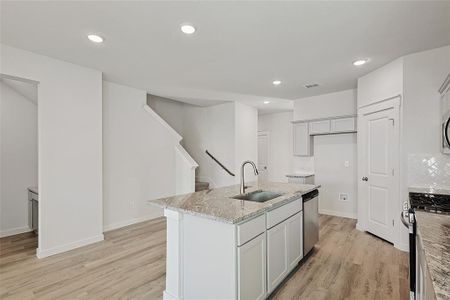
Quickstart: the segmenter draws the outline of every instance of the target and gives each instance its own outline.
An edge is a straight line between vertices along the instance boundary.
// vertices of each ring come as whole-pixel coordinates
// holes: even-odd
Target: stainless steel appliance
[[[315,244],[319,241],[319,222],[318,205],[319,193],[317,189],[302,196],[303,202],[303,251],[304,257],[313,249]]]
[[[450,110],[443,114],[442,127],[442,152],[445,154],[450,154]]]
[[[403,211],[401,215],[401,221],[409,230],[409,267],[410,289],[410,299],[412,300],[416,299],[417,276],[416,275],[417,271],[416,248],[416,227],[415,210],[421,210],[432,213],[439,213],[450,214],[450,195],[426,193],[409,193],[409,201],[404,202],[403,207]]]

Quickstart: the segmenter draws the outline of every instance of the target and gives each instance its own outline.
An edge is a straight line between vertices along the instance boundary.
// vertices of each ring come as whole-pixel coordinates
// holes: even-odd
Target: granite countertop
[[[263,203],[247,201],[230,198],[239,194],[239,185],[232,186],[208,190],[149,201],[150,204],[165,208],[224,222],[234,224],[239,223],[245,220],[261,214],[270,209],[280,206],[298,198],[300,196],[316,189],[321,185],[277,183],[270,182],[260,183],[248,183],[251,187],[247,188],[247,193],[258,190],[272,191],[283,193],[283,195]]]
[[[293,178],[303,178],[307,177],[314,176],[314,173],[312,172],[295,172],[293,173],[287,174],[286,177]]]
[[[425,253],[425,257],[437,299],[450,299],[450,215],[432,213],[420,211],[416,211],[417,233],[418,236],[421,240]]]

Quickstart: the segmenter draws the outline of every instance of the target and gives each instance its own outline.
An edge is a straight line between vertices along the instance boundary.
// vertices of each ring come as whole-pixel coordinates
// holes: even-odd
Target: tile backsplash
[[[408,157],[408,186],[425,187],[446,188],[450,188],[450,155],[438,154],[433,155],[429,154],[410,154]]]

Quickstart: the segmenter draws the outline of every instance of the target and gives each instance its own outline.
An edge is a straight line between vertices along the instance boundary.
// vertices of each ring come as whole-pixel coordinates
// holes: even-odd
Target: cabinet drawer
[[[331,120],[331,131],[334,132],[340,132],[355,131],[356,129],[356,125],[355,127],[356,122],[355,118],[351,117],[352,118],[344,118]]]
[[[330,120],[324,120],[322,121],[318,121],[310,122],[309,125],[309,134],[311,135],[318,134],[322,134],[329,133],[330,131]]]
[[[302,199],[300,198],[298,199],[293,201],[287,204],[275,209],[268,212],[267,213],[267,229],[271,228],[284,220],[285,220],[291,216],[302,210]]]
[[[237,225],[237,243],[239,247],[265,231],[265,215],[261,215],[244,223]]]

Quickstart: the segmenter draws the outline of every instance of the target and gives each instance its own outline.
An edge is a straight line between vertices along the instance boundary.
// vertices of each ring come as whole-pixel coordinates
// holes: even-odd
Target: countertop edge
[[[431,277],[431,281],[433,285],[433,289],[435,296],[437,300],[446,300],[450,299],[450,294],[445,294],[448,292],[446,291],[441,289],[439,285],[438,280],[436,276],[430,267],[433,263],[433,261],[430,261],[430,257],[432,256],[427,249],[426,245],[429,243],[425,238],[425,242],[423,236],[423,234],[424,234],[420,227],[420,222],[417,222],[417,235],[419,238],[423,248],[425,259],[427,266],[428,272]],[[424,213],[431,214],[431,213],[424,212]]]
[[[208,214],[205,214],[190,210],[188,210],[178,207],[163,204],[155,202],[149,201],[148,204],[156,206],[161,208],[175,211],[180,212],[191,215],[200,217],[211,220],[229,224],[237,224],[242,223],[266,212],[277,208],[298,199],[300,197],[314,190],[318,189],[322,186],[315,184],[314,187],[295,193],[292,197],[283,200],[279,202],[274,203],[267,207],[259,209],[246,215],[245,216],[233,219],[226,219],[221,217]]]

